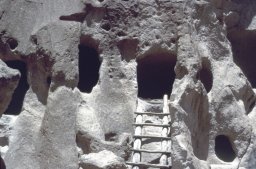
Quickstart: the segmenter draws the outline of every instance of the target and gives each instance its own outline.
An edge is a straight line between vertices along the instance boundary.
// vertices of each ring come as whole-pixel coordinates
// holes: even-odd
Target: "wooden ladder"
[[[135,127],[135,132],[133,138],[134,139],[132,152],[133,152],[132,158],[132,162],[126,162],[127,165],[131,165],[133,169],[148,168],[148,167],[165,169],[167,168],[171,168],[171,164],[168,163],[168,157],[171,153],[169,149],[171,142],[169,135],[170,129],[169,119],[170,113],[168,103],[168,96],[164,94],[163,103],[163,112],[161,113],[149,112],[135,112],[136,116],[134,125]],[[152,150],[142,149],[142,139],[157,139],[162,142],[161,143],[161,150]],[[142,153],[161,153],[159,164],[152,164],[147,162],[143,162],[141,161]],[[147,127],[145,126],[160,127],[162,128],[161,136],[147,135],[142,135],[142,133],[143,127]],[[156,116],[162,119],[162,124],[146,123],[143,122],[143,116]]]

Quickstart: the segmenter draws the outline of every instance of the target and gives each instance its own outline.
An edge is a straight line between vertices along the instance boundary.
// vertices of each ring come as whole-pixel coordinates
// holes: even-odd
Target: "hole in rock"
[[[48,87],[50,86],[52,80],[51,77],[47,77],[47,79],[46,79]]]
[[[105,141],[116,141],[117,139],[117,134],[112,132],[105,134]]]
[[[93,87],[97,84],[99,77],[99,71],[101,63],[99,59],[99,55],[97,51],[93,48],[80,44],[79,47],[79,78],[78,87],[82,93],[83,92],[89,93],[91,92]]]
[[[163,95],[166,94],[169,96],[172,90],[172,86],[175,79],[175,74],[174,69],[176,62],[176,56],[168,53],[159,53],[157,54],[153,54],[146,56],[143,58],[138,60],[137,70],[138,92],[138,97],[152,99],[162,99]]]
[[[21,78],[20,79],[17,87],[14,92],[12,96],[12,98],[8,107],[5,113],[6,114],[14,115],[18,115],[21,112],[23,104],[23,101],[26,93],[29,88],[29,86],[27,80],[27,68],[25,63],[21,61],[6,61],[6,64],[10,67],[14,69],[18,69],[19,70],[21,74]]]
[[[211,67],[209,61],[203,60],[202,63],[202,68],[199,73],[199,78],[200,80],[203,84],[207,92],[208,94],[212,88],[213,80],[213,76],[211,71]]]
[[[176,44],[177,40],[176,38],[171,38],[171,43]]]
[[[0,169],[6,169],[6,167],[4,161],[0,155]]]
[[[17,48],[18,44],[17,40],[16,40],[12,38],[11,38],[7,40],[7,42],[11,50],[13,50]]]
[[[217,157],[226,162],[232,162],[236,157],[236,155],[233,149],[230,141],[228,137],[224,135],[218,135],[215,139],[215,152],[217,156]]]
[[[107,31],[108,31],[112,28],[111,27],[109,23],[105,23],[101,25],[101,28]]]
[[[256,77],[255,79],[256,71],[255,67],[256,63],[256,42],[255,44],[256,38],[256,31],[246,30],[233,30],[228,32],[228,38],[231,43],[232,46],[233,56],[234,61],[241,69],[251,84],[253,88],[256,88]]]

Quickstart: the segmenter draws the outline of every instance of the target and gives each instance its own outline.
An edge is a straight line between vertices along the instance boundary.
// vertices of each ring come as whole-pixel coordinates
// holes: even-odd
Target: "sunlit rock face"
[[[197,0],[85,0],[30,0],[0,0],[0,136],[1,168],[14,169],[81,169],[90,167],[99,168],[126,168],[125,161],[131,161],[132,136],[134,132],[134,111],[162,111],[162,95],[167,94],[169,98],[171,138],[171,157],[172,169],[256,169],[256,111],[255,104],[256,68],[256,2],[249,0]],[[151,142],[145,145],[148,149],[160,147],[160,143]],[[146,156],[141,160],[156,161],[160,155]],[[160,121],[156,117],[146,120],[153,123]],[[150,129],[149,133],[159,133]]]

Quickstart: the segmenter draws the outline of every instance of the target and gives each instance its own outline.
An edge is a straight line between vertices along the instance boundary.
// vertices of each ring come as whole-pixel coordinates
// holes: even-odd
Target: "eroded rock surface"
[[[82,155],[80,160],[81,168],[82,169],[88,169],[86,168],[95,169],[125,169],[126,167],[124,164],[124,163],[123,159],[117,156],[113,153],[109,151],[105,150],[98,153],[93,153],[86,155]]]
[[[95,168],[125,168],[125,162],[132,159],[131,153],[134,117],[134,111],[159,111],[162,105],[154,102],[162,99],[163,94],[167,94],[170,100],[169,104],[171,115],[170,123],[171,129],[171,161],[173,169],[226,169],[256,169],[255,124],[255,89],[256,17],[256,2],[249,0],[190,0],[68,0],[0,0],[0,116],[3,123],[0,127],[0,152],[7,169],[60,169]],[[161,153],[154,156],[147,155],[142,158],[154,162],[158,161]],[[143,147],[155,149],[161,147],[159,143],[146,143]],[[161,122],[155,117],[143,120],[147,122]],[[14,113],[8,110],[15,110],[14,121],[5,114]],[[148,133],[159,133],[160,131],[143,130]]]

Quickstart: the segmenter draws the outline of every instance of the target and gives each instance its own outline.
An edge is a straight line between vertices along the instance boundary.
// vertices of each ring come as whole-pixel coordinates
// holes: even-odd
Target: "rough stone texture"
[[[11,131],[12,131],[14,123],[17,118],[16,116],[8,115],[2,115],[2,116],[0,120],[0,126],[1,130],[0,135],[0,151],[1,157],[4,157],[6,152],[7,152],[9,147],[8,148],[9,140],[9,139],[12,133]]]
[[[1,155],[8,169],[76,169],[91,164],[98,168],[106,168],[117,163],[123,169],[125,160],[131,160],[131,137],[133,133],[134,111],[157,111],[161,105],[153,105],[142,99],[138,99],[137,62],[141,59],[153,56],[166,56],[173,60],[177,61],[175,67],[175,80],[169,93],[170,97],[172,152],[171,156],[173,169],[207,169],[211,168],[222,169],[256,169],[255,125],[256,113],[255,103],[256,99],[255,92],[256,82],[255,78],[256,28],[256,2],[251,0],[140,0],[26,0],[0,0],[0,116],[6,110],[21,76],[19,72],[8,67],[3,62],[14,60],[23,61],[26,65],[29,88],[25,96],[22,109],[13,122],[5,122],[7,116],[3,115],[1,120],[5,127],[0,128]],[[97,84],[93,86],[91,92],[81,92],[78,87],[79,77],[79,45],[84,45],[98,53],[100,62],[99,77]],[[219,156],[215,139],[222,134],[228,139],[234,153],[234,159],[227,161]],[[149,143],[145,148],[158,148],[158,143]],[[106,165],[102,158],[111,154],[110,162]],[[159,156],[147,156],[154,162]],[[152,118],[147,120],[157,122],[158,119]],[[159,131],[148,131],[155,134]]]
[[[41,158],[40,163],[40,168],[65,168],[69,169],[74,168],[78,168],[78,163],[77,165],[78,159],[76,145],[76,131],[75,127],[76,115],[75,113],[77,109],[77,103],[78,101],[72,91],[63,87],[64,88],[59,88],[48,98],[47,103],[48,101],[47,107],[40,131],[40,136],[38,140],[40,140],[38,146]],[[49,161],[46,164],[45,161]],[[61,163],[58,162],[61,161]]]
[[[82,155],[80,161],[80,163],[81,169],[88,169],[86,168],[95,169],[125,169],[126,167],[122,161],[123,160],[119,157],[118,157],[113,153],[109,151],[105,150],[98,153],[93,153],[86,155]]]

